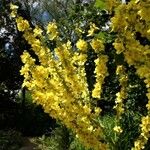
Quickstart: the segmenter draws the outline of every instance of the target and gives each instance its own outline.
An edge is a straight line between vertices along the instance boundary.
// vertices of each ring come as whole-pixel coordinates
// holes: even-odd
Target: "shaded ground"
[[[39,150],[38,148],[38,144],[37,146],[36,144],[32,142],[31,138],[27,137],[24,137],[23,140],[23,146],[18,150]]]

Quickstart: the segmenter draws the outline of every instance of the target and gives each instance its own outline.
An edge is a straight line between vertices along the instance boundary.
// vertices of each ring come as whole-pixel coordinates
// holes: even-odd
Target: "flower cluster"
[[[92,92],[92,96],[93,98],[97,98],[100,99],[102,91],[102,85],[103,87],[105,77],[108,76],[107,64],[108,60],[108,56],[104,54],[105,50],[105,48],[102,41],[99,39],[95,38],[91,40],[90,44],[93,50],[94,50],[98,57],[94,62],[95,62],[95,71],[94,71],[96,78],[96,82],[94,86],[94,88]]]
[[[115,100],[116,105],[114,107],[115,111],[116,109],[117,118],[119,119],[121,118],[121,114],[124,112],[123,101],[123,100],[127,98],[127,87],[128,83],[127,85],[128,78],[126,72],[125,74],[125,70],[124,66],[120,65],[118,67],[117,65],[116,75],[118,76],[120,84],[121,87],[120,92],[116,93],[116,102]]]
[[[98,98],[99,100],[102,92],[102,88],[104,81],[105,77],[108,75],[107,66],[106,64],[108,60],[108,56],[106,55],[100,55],[95,61],[96,67],[94,72],[96,75],[96,82],[94,86],[94,88],[92,92],[92,97],[94,98]]]
[[[116,111],[116,125],[114,129],[114,132],[115,131],[121,133],[122,131],[121,127],[119,125],[119,129],[119,130],[115,130],[116,129],[118,129],[117,127],[118,127],[119,120],[121,119],[121,115],[123,114],[124,110],[124,103],[123,103],[124,101],[127,97],[127,88],[128,84],[127,83],[128,79],[127,75],[125,71],[125,67],[122,65],[118,65],[116,71],[116,75],[118,76],[120,85],[121,87],[120,92],[116,93],[116,102],[115,100],[116,106],[115,104],[114,108]]]

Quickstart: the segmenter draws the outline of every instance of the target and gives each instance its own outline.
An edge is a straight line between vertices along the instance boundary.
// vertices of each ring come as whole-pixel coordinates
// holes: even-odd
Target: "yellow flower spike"
[[[100,99],[101,89],[101,84],[97,83],[96,83],[94,87],[94,90],[92,92],[92,96],[93,98],[97,98]]]
[[[104,55],[99,55],[99,57],[94,61],[96,65],[96,67],[94,73],[96,73],[96,82],[94,86],[94,88],[92,92],[92,96],[93,98],[97,98],[100,99],[100,97],[102,90],[102,86],[104,82],[105,77],[108,76],[107,66],[106,64],[108,60],[108,56]]]

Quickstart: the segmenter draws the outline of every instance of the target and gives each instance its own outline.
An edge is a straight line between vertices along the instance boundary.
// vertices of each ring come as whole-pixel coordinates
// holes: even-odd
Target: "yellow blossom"
[[[47,27],[47,33],[49,37],[49,40],[53,40],[56,39],[57,35],[58,36],[57,26],[55,22],[50,22]]]
[[[12,11],[10,15],[12,18],[15,18],[17,14],[17,10],[19,7],[18,6],[11,3],[10,6],[10,8]]]
[[[96,82],[94,86],[94,88],[92,92],[92,97],[96,98],[100,98],[100,97],[102,90],[102,86],[104,82],[105,77],[108,76],[107,66],[106,64],[108,60],[108,57],[105,55],[99,55],[99,58],[98,58],[94,61],[96,65],[96,67],[94,73],[96,73]]]
[[[100,114],[102,110],[98,107],[95,108],[95,113],[99,115]]]
[[[23,31],[28,30],[30,26],[29,25],[28,21],[23,19],[22,17],[18,17],[16,20],[18,29],[19,31]]]
[[[13,10],[15,10],[19,8],[18,6],[11,3],[10,5],[10,9]]]
[[[88,47],[88,46],[87,42],[81,39],[79,39],[76,44],[76,47],[80,50],[84,52],[86,52]]]
[[[88,31],[88,35],[86,36],[93,36],[95,31],[100,29],[97,27],[96,26],[94,23],[91,23],[90,28]]]
[[[115,126],[113,129],[114,131],[118,133],[122,133],[123,131],[120,126]]]
[[[97,39],[93,39],[90,44],[95,51],[97,53],[98,53],[103,50],[104,50],[104,46],[101,40]]]
[[[43,31],[42,30],[40,27],[36,26],[34,30],[33,30],[35,38],[37,36],[41,36]]]
[[[125,48],[124,49],[123,43],[113,43],[115,50],[116,48],[116,53],[119,54],[123,52]]]

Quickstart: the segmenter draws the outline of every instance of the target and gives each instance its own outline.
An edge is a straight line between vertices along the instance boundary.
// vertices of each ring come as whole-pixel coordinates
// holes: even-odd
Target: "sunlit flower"
[[[90,28],[88,31],[88,35],[86,36],[93,36],[95,31],[100,29],[97,27],[96,26],[94,23],[91,23]]]
[[[23,31],[28,30],[30,26],[28,21],[23,19],[22,17],[18,17],[16,20],[17,24],[17,27],[19,31]]]
[[[95,51],[97,53],[98,53],[103,50],[104,50],[104,46],[101,40],[97,39],[93,39],[90,44]]]
[[[76,46],[78,49],[84,52],[87,51],[88,44],[87,43],[87,42],[81,39],[77,41]]]
[[[115,126],[113,129],[114,131],[118,133],[122,133],[123,131],[120,126]]]
[[[54,40],[58,35],[57,26],[55,22],[50,22],[47,27],[47,33],[49,37],[49,40]]]

